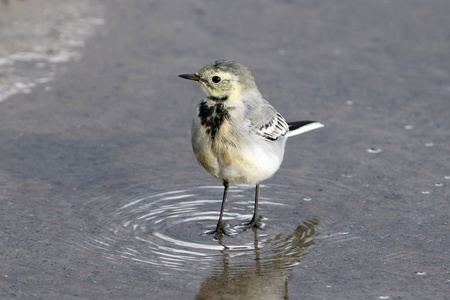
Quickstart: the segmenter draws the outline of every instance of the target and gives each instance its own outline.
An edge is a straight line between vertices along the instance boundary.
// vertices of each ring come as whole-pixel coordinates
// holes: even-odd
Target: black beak
[[[177,76],[179,76],[179,77],[190,80],[199,81],[200,81],[200,76],[199,78],[198,74],[181,74]]]

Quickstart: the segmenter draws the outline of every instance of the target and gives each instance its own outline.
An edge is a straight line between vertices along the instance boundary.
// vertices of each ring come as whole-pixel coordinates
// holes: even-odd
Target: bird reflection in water
[[[253,228],[254,236],[254,249],[244,255],[235,255],[223,244],[223,240],[219,238],[219,243],[224,246],[221,264],[214,270],[214,274],[205,280],[196,296],[198,300],[209,299],[288,299],[288,284],[287,279],[292,268],[299,263],[301,257],[305,255],[308,247],[314,244],[314,238],[318,235],[317,228],[319,224],[319,220],[314,218],[305,222],[297,227],[290,235],[284,237],[282,233],[273,238],[261,241],[257,233],[259,229]]]

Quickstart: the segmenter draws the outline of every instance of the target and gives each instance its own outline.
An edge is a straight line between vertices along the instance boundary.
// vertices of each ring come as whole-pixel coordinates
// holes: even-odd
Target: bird
[[[321,123],[316,121],[305,121],[287,122],[284,118],[261,94],[249,69],[238,62],[226,60],[217,60],[206,65],[196,73],[180,74],[180,78],[196,81],[201,85],[206,97],[200,101],[195,110],[191,130],[191,141],[193,151],[198,162],[213,176],[221,180],[224,187],[219,217],[215,230],[211,231],[215,238],[230,234],[226,229],[226,225],[223,221],[224,208],[230,184],[245,184],[255,186],[254,209],[252,219],[244,225],[248,227],[259,227],[258,208],[258,203],[260,192],[260,183],[273,175],[279,168],[283,160],[287,138],[325,126]]]

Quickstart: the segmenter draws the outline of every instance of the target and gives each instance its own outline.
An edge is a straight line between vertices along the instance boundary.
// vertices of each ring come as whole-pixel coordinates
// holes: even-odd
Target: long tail
[[[315,121],[296,121],[294,122],[288,122],[289,130],[287,134],[288,137],[294,136],[305,132],[320,128],[324,126],[322,123]]]

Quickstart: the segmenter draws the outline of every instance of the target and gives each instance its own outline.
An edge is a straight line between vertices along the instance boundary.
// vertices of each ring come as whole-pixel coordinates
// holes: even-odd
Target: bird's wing
[[[271,118],[267,119],[262,122],[255,124],[254,128],[254,132],[268,140],[272,141],[277,140],[280,136],[284,136],[289,132],[289,127],[287,123],[283,117],[279,113],[275,111]]]

